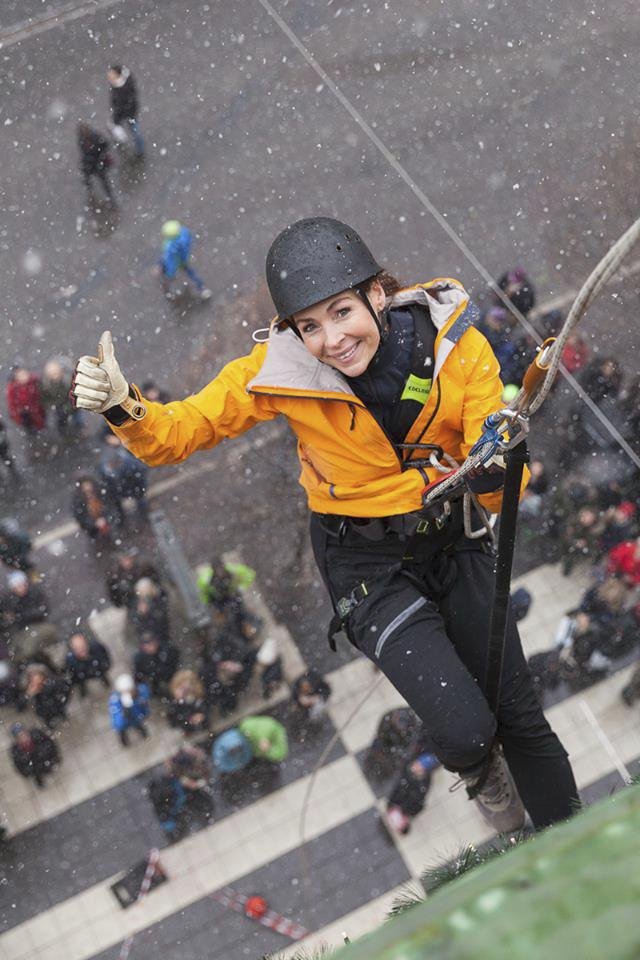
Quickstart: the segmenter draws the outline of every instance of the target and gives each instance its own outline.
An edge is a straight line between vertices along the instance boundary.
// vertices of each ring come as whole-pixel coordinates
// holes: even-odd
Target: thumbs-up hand
[[[129,397],[129,385],[122,373],[116,360],[112,338],[110,331],[105,331],[100,338],[97,357],[83,356],[77,362],[72,385],[71,394],[76,407],[102,413],[114,406],[122,404]]]

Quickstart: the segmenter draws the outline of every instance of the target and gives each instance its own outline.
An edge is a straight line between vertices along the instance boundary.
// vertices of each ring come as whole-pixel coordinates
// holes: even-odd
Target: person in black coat
[[[182,669],[175,673],[169,685],[169,691],[171,698],[167,710],[167,720],[172,727],[180,728],[186,733],[199,732],[208,729],[208,710],[204,695],[204,686],[198,675],[192,670]]]
[[[311,728],[317,727],[322,721],[327,709],[327,703],[331,694],[331,687],[317,671],[309,670],[297,678],[292,685],[290,709],[295,730],[300,739],[304,738]]]
[[[209,706],[218,708],[222,717],[227,716],[235,710],[241,693],[249,684],[257,657],[257,650],[248,646],[244,639],[231,632],[226,631],[216,639],[215,645],[205,650],[200,667],[200,676],[204,684],[206,701]]]
[[[534,307],[536,300],[535,290],[528,276],[522,267],[517,267],[504,273],[498,280],[498,285],[519,311],[526,316]],[[503,303],[498,298],[494,295],[496,302]]]
[[[124,499],[131,498],[135,500],[138,513],[144,517],[147,513],[146,492],[148,467],[131,455],[115,436],[111,434],[111,439],[116,442],[106,445],[98,467],[98,474],[99,478],[110,492],[113,499],[118,501],[121,507]]]
[[[35,661],[46,664],[53,670],[54,666],[47,649],[58,642],[57,628],[49,620],[49,605],[47,596],[41,583],[33,582],[24,571],[14,570],[8,576],[9,591],[0,596],[0,636],[8,651],[9,657],[14,663],[19,664]]]
[[[410,829],[410,820],[421,812],[424,807],[427,794],[431,784],[432,771],[440,765],[434,754],[428,752],[424,752],[407,761],[404,766],[389,795],[387,803],[387,819],[389,824],[393,829],[402,834],[407,834]]]
[[[26,702],[22,686],[20,668],[10,659],[7,648],[0,645],[0,708],[5,706],[12,707],[21,712],[26,708]]]
[[[134,657],[134,677],[137,683],[144,683],[150,688],[152,695],[159,696],[165,693],[169,682],[177,670],[180,658],[178,648],[170,643],[161,645],[159,638],[152,632],[147,631],[140,637],[140,646]]]
[[[111,496],[110,491],[89,474],[78,478],[72,500],[72,509],[73,515],[79,525],[88,535],[92,540],[109,540],[115,527],[122,525],[123,517],[121,509],[117,501]]]
[[[139,108],[136,83],[130,69],[117,63],[108,67],[107,76],[110,86],[110,101],[113,125],[127,130],[132,136],[137,156],[142,158],[144,151],[144,143],[137,118]]]
[[[18,521],[10,517],[0,519],[0,560],[8,566],[28,573],[34,567],[30,557],[32,543],[29,534],[20,528]],[[0,459],[2,459],[2,452],[0,448]]]
[[[3,476],[3,480],[11,478],[15,483],[19,477],[14,458],[11,452],[5,424],[1,416],[0,419],[0,476]]]
[[[153,633],[163,646],[170,643],[169,599],[164,589],[149,577],[142,577],[134,586],[135,600],[129,608],[129,620],[137,637],[141,638],[144,633]]]
[[[80,165],[81,175],[91,199],[93,195],[92,188],[92,178],[96,177],[101,181],[107,197],[111,203],[115,203],[112,188],[107,173],[107,168],[111,163],[111,158],[109,152],[109,143],[103,135],[86,123],[80,122],[77,127],[77,137],[80,154]]]
[[[107,575],[107,587],[111,601],[115,606],[120,607],[132,608],[136,603],[135,585],[141,578],[148,578],[154,581],[158,586],[162,586],[162,576],[151,560],[140,556],[137,548],[131,548],[117,558]]]
[[[11,748],[11,756],[15,768],[20,775],[26,778],[33,778],[38,787],[45,787],[44,778],[53,771],[54,766],[60,762],[60,755],[57,747],[50,735],[36,727],[29,729],[20,723],[15,723],[10,730],[13,740]]]
[[[2,616],[2,623],[5,630],[20,629],[32,624],[41,622],[49,616],[49,604],[47,596],[41,583],[31,581],[25,571],[12,571],[8,577],[9,590],[2,598],[1,604]]]
[[[49,727],[53,726],[53,721],[59,718],[66,719],[66,708],[70,693],[70,686],[66,679],[52,674],[44,665],[32,663],[27,667],[25,673],[26,687],[25,692],[27,699],[31,701],[36,715]]]
[[[88,638],[83,632],[77,632],[70,637],[65,662],[66,670],[69,681],[72,686],[77,686],[81,697],[85,697],[87,692],[87,681],[93,679],[99,679],[105,687],[110,688],[108,673],[111,664],[111,658],[109,652],[105,646],[94,638]]]

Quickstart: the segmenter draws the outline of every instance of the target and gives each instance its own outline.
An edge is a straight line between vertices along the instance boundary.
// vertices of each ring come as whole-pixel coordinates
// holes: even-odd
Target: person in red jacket
[[[44,428],[46,424],[46,412],[42,401],[40,379],[36,374],[31,372],[20,362],[15,362],[11,369],[11,373],[6,392],[9,414],[12,420],[20,427],[29,432],[35,432]]]
[[[636,539],[624,541],[609,551],[607,562],[607,572],[621,578],[631,586],[636,586],[640,584],[640,536]]]

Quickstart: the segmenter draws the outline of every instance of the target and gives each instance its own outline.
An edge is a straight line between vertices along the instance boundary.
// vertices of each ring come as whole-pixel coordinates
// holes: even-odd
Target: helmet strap
[[[383,327],[380,317],[375,310],[371,302],[364,286],[357,286],[355,289],[365,304],[375,322],[379,335],[381,344],[385,341],[388,331],[386,327]]]
[[[284,322],[294,333],[301,341],[303,341],[303,337],[300,331],[292,318],[285,318]]]

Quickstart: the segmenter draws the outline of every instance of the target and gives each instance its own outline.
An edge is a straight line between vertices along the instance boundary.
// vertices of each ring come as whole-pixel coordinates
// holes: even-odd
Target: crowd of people
[[[113,677],[112,654],[85,623],[79,623],[65,642],[52,617],[52,607],[32,559],[30,538],[12,522],[0,527],[0,555],[8,571],[8,590],[0,596],[0,704],[31,718],[12,723],[10,754],[16,771],[42,789],[52,771],[63,762],[68,704],[73,697],[87,699],[93,686],[110,690],[107,705],[112,732],[124,748],[151,735],[148,720],[152,715],[184,734],[183,745],[148,782],[148,797],[168,842],[176,841],[194,821],[213,817],[215,790],[226,790],[244,768],[266,766],[275,772],[288,756],[290,738],[304,740],[320,728],[331,690],[326,681],[312,670],[301,675],[292,683],[286,707],[286,726],[268,714],[245,716],[216,736],[212,731],[242,706],[241,698],[253,680],[256,692],[266,700],[283,687],[282,665],[275,640],[262,637],[262,622],[247,610],[241,591],[255,579],[255,571],[241,563],[215,561],[197,568],[197,583],[202,601],[209,606],[213,626],[196,647],[197,659],[183,662],[184,650],[173,642],[172,589],[151,558],[144,557],[134,548],[115,554],[106,578],[106,592],[112,604],[126,611],[126,646],[130,669]]]
[[[521,549],[530,550],[542,540],[547,556],[556,554],[566,576],[578,565],[589,568],[591,581],[577,607],[569,610],[559,627],[553,648],[534,656],[530,663],[542,694],[564,682],[572,692],[602,679],[637,651],[640,634],[640,487],[636,470],[616,460],[600,473],[583,469],[586,463],[599,455],[606,466],[615,444],[577,396],[555,424],[555,446],[560,453],[554,478],[542,460],[532,459],[531,479],[520,504]],[[592,352],[586,336],[575,330],[563,350],[562,362],[596,405],[630,443],[637,444],[640,433],[640,409],[637,404],[638,376],[629,377],[617,359]],[[518,387],[535,348],[527,333],[519,331],[517,320],[495,295],[478,324],[489,340],[500,363],[506,393]],[[501,276],[498,285],[525,317],[531,320],[541,337],[557,335],[564,318],[558,310],[532,317],[535,300],[534,286],[524,271],[515,270]],[[622,692],[624,702],[631,706],[640,696],[640,667]]]

